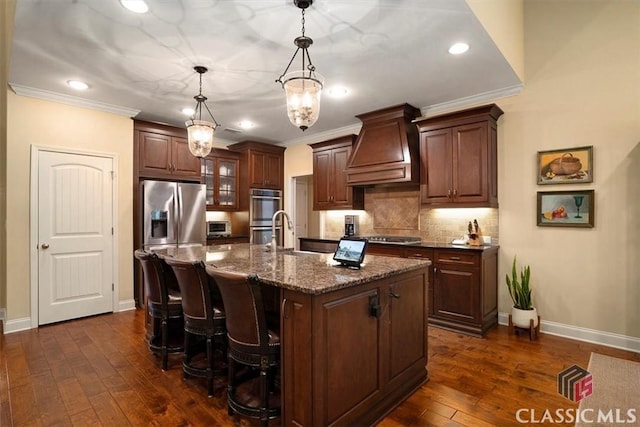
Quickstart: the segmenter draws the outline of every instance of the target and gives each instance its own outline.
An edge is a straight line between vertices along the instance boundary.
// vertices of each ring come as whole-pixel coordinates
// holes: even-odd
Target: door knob
[[[45,250],[49,248],[49,244],[45,243],[44,242],[41,246],[42,249]]]

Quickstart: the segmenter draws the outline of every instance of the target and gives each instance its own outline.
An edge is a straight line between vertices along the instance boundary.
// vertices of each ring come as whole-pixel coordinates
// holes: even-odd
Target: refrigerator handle
[[[180,243],[180,231],[179,227],[183,217],[182,194],[182,190],[180,184],[175,185],[176,191],[176,197],[174,198],[175,202],[174,204],[175,208],[174,217],[174,230],[176,242]]]

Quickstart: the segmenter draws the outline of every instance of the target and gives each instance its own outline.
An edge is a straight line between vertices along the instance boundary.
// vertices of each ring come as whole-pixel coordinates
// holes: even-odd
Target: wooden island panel
[[[283,425],[329,426],[334,425],[367,425],[374,424],[427,380],[427,284],[428,270],[425,268],[350,288],[315,296],[303,295],[296,291],[284,290],[282,324],[284,404]],[[311,336],[311,345],[300,345],[307,342]]]

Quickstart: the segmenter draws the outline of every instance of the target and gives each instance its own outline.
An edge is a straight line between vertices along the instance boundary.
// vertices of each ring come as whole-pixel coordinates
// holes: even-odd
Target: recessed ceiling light
[[[182,113],[187,116],[192,116],[195,114],[195,110],[192,108],[186,107],[181,110]]]
[[[119,0],[122,5],[122,6],[131,11],[137,13],[145,13],[149,10],[148,6],[144,0]]]
[[[469,50],[469,45],[465,43],[461,42],[460,43],[456,43],[451,46],[448,51],[451,54],[456,55],[464,53]]]
[[[334,86],[328,89],[328,94],[333,97],[336,98],[341,98],[347,96],[349,92],[347,88],[342,86]]]
[[[238,123],[238,124],[241,128],[246,129],[250,129],[254,127],[254,123],[248,120],[243,120],[239,122]]]
[[[75,80],[71,80],[67,81],[68,86],[76,90],[84,90],[88,89],[89,86],[85,83],[81,81]]]

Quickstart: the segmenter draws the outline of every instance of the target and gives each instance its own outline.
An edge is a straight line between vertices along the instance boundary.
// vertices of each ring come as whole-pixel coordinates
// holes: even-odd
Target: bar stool
[[[182,337],[170,337],[169,320],[179,321],[182,330],[183,313],[182,306],[182,299],[178,289],[175,276],[172,270],[155,254],[140,249],[134,251],[134,257],[139,260],[143,271],[143,280],[145,289],[147,312],[152,319],[159,319],[161,324],[161,334],[159,344],[157,336],[152,334],[148,341],[149,348],[152,352],[161,354],[162,370],[168,370],[168,353],[179,353],[183,351],[182,342]],[[170,341],[179,341],[170,345]]]
[[[184,345],[183,368],[185,379],[189,376],[204,377],[207,381],[207,389],[209,397],[213,396],[213,385],[214,375],[226,375],[226,366],[216,367],[214,343],[220,346],[222,357],[226,359],[226,340],[225,311],[222,303],[222,299],[215,285],[206,273],[202,261],[189,262],[169,258],[165,261],[174,270],[182,296],[182,304],[184,316]],[[202,364],[194,357],[200,352],[202,338],[205,342],[204,352],[206,357],[206,363]]]
[[[206,266],[206,271],[218,285],[225,306],[228,343],[228,383],[227,394],[229,415],[236,413],[260,420],[262,425],[266,427],[269,420],[279,417],[281,409],[280,393],[275,386],[274,376],[280,364],[280,339],[275,327],[269,330],[267,323],[261,285],[256,281],[256,277],[222,270],[211,266]],[[247,366],[258,373],[257,378],[255,374],[247,378],[242,372],[236,371],[236,363]],[[255,393],[257,387],[260,393]]]

